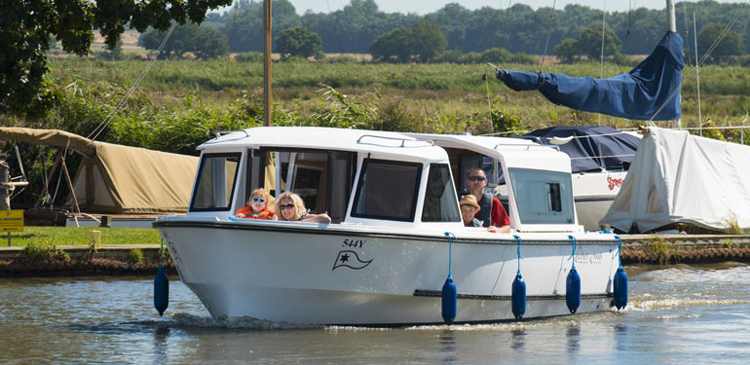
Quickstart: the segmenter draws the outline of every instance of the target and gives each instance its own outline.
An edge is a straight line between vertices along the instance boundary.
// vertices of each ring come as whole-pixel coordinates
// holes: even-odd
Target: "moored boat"
[[[455,323],[477,323],[513,320],[512,283],[521,270],[527,286],[525,319],[604,310],[612,306],[613,282],[618,266],[618,242],[612,234],[586,233],[577,221],[573,199],[569,156],[555,149],[524,140],[493,138],[491,149],[503,164],[512,233],[493,233],[481,228],[463,227],[456,190],[454,164],[445,148],[437,146],[429,136],[410,136],[398,133],[309,127],[261,127],[225,134],[200,146],[201,159],[187,216],[164,216],[153,223],[165,240],[181,278],[215,317],[252,317],[266,320],[302,323],[388,326],[441,323],[441,288],[450,269],[458,291]],[[278,196],[281,191],[298,192],[312,213],[328,212],[333,221],[329,224],[233,218],[233,212],[242,207],[252,191],[261,186]],[[567,279],[573,267],[580,276],[580,305],[571,311],[566,304]]]
[[[604,216],[619,192],[627,173],[631,162],[640,143],[641,136],[635,132],[626,132],[604,126],[574,126],[572,127],[552,127],[533,131],[522,137],[535,140],[541,143],[556,146],[571,157],[574,197],[578,221],[586,230],[595,231],[600,229],[600,221]]]

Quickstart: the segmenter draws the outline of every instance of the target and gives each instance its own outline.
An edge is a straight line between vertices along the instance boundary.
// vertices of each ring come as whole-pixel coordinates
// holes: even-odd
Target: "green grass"
[[[28,226],[24,228],[24,232],[11,232],[11,238],[12,246],[17,246],[24,247],[31,243],[49,242],[57,246],[64,245],[89,245],[89,232],[96,230],[101,231],[101,241],[102,245],[113,244],[156,244],[160,243],[160,236],[157,230],[146,228],[109,228],[87,227],[36,227]],[[7,235],[2,235],[0,242],[3,247],[7,246]]]
[[[604,124],[623,128],[643,124],[622,119],[575,111],[552,104],[536,92],[514,92],[495,80],[493,71],[487,64],[382,64],[299,61],[295,62],[277,62],[273,64],[273,84],[274,102],[281,110],[294,110],[301,119],[308,119],[310,110],[320,106],[320,91],[324,85],[332,86],[355,101],[370,98],[375,94],[401,98],[405,107],[418,118],[424,119],[436,113],[453,118],[465,119],[472,114],[488,112],[488,87],[491,104],[521,118],[526,126],[532,129],[556,125],[575,125]],[[154,103],[153,108],[165,106],[187,111],[193,107],[225,109],[247,90],[262,92],[262,64],[224,60],[201,61],[187,60],[157,61],[138,89]],[[712,118],[717,125],[735,125],[750,114],[750,68],[731,66],[709,66],[701,68],[702,118]],[[51,57],[49,61],[51,73],[59,84],[66,85],[77,82],[81,89],[87,89],[86,84],[106,83],[113,86],[110,104],[114,105],[139,76],[148,63],[144,61],[127,60],[110,62],[93,58]],[[682,103],[683,109],[682,126],[697,126],[697,94],[695,68],[688,66],[683,71]],[[598,76],[601,72],[599,63],[581,63],[572,65],[554,64],[545,66],[545,71],[564,73],[573,76]],[[605,63],[604,78],[629,71],[631,67]],[[532,71],[539,71],[541,65],[503,64],[503,68]],[[184,106],[186,95],[196,101],[190,106]],[[486,73],[490,76],[487,84],[480,78]]]

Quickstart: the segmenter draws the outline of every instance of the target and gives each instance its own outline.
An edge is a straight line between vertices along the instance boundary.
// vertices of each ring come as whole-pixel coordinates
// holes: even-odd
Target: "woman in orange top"
[[[236,217],[241,218],[249,218],[258,219],[275,220],[276,218],[275,213],[267,208],[270,203],[271,196],[264,188],[260,188],[253,191],[248,201],[246,206],[238,210],[235,214]]]

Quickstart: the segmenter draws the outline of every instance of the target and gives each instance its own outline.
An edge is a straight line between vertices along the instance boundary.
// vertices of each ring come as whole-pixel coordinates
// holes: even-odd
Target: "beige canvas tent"
[[[12,140],[73,150],[84,156],[74,178],[70,183],[73,187],[73,192],[66,203],[74,206],[77,201],[81,211],[91,213],[138,214],[180,213],[186,212],[198,163],[197,157],[162,152],[89,140],[81,136],[58,130],[46,130],[23,128],[0,127],[0,140]],[[66,174],[68,173],[61,153],[55,166],[62,165]]]

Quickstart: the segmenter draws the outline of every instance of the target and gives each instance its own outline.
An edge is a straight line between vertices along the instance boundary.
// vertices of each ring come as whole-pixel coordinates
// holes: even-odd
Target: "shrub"
[[[495,132],[517,132],[510,135],[518,134],[519,135],[525,132],[525,128],[523,122],[519,117],[506,112],[502,109],[492,109],[490,112],[490,118]]]
[[[667,265],[670,263],[671,259],[674,254],[673,244],[668,241],[658,234],[653,234],[645,243],[647,248],[654,255],[656,260],[662,265]]]
[[[331,64],[351,64],[360,63],[360,62],[356,57],[349,55],[338,55],[334,56],[330,56],[323,58],[323,62]]]
[[[70,261],[69,255],[63,251],[57,249],[55,245],[51,243],[49,239],[42,239],[41,241],[28,244],[20,254],[16,257],[28,263],[53,263]]]
[[[144,257],[142,251],[139,249],[133,249],[128,252],[128,262],[132,264],[141,264],[143,261]]]
[[[244,52],[242,53],[237,53],[234,58],[235,61],[240,62],[261,62],[263,59],[263,53],[257,52]]]

